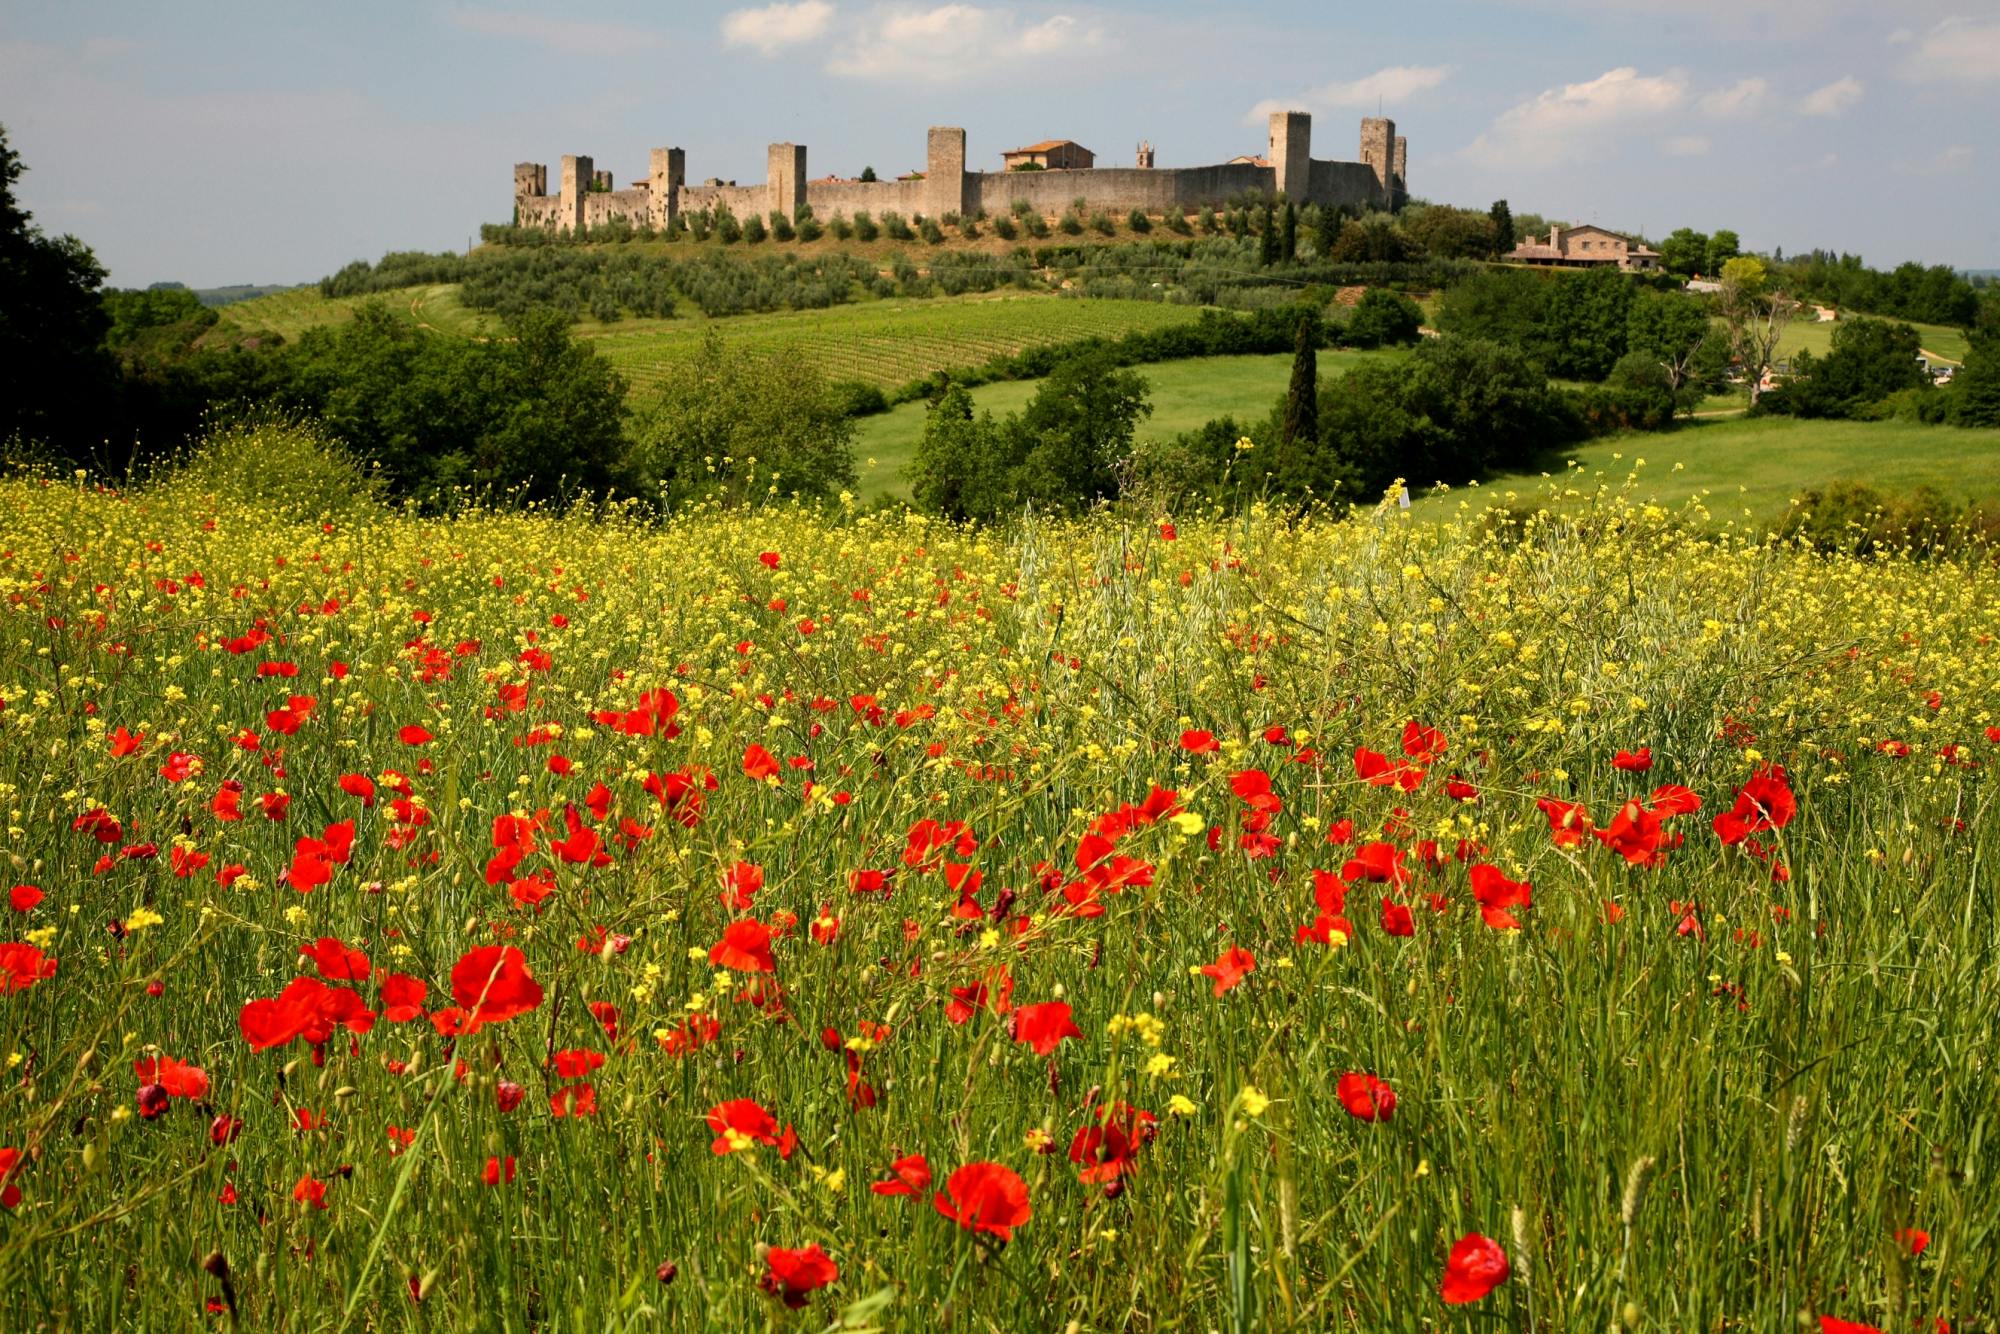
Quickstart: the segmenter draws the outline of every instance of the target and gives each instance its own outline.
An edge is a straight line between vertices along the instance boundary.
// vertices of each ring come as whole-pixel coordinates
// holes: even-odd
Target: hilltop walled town
[[[806,145],[776,142],[768,147],[766,181],[745,186],[716,179],[689,185],[684,148],[652,149],[648,177],[617,190],[611,171],[599,170],[589,155],[564,155],[556,194],[549,193],[547,165],[523,162],[514,167],[514,221],[518,226],[570,233],[619,221],[664,231],[680,214],[724,207],[740,217],[776,213],[792,219],[806,209],[822,220],[868,212],[943,217],[1030,208],[1053,216],[1080,200],[1085,208],[1156,213],[1221,205],[1246,195],[1259,194],[1335,207],[1396,209],[1407,196],[1407,143],[1389,118],[1362,119],[1358,162],[1311,157],[1311,116],[1299,111],[1271,113],[1267,152],[1206,166],[1158,168],[1151,143],[1141,144],[1134,168],[1098,167],[1093,152],[1072,140],[1049,140],[1004,152],[1002,170],[970,170],[964,129],[934,126],[928,131],[924,169],[892,180],[809,178]]]

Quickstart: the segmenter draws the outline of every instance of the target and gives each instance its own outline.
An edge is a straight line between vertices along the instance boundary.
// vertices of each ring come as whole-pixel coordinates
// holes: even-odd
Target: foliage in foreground
[[[829,1321],[978,1328],[1229,1328],[1790,1329],[1822,1314],[1900,1331],[1937,1316],[1977,1329],[2000,1312],[1989,1039],[2000,1014],[1993,797],[2000,582],[1990,565],[1842,558],[1682,536],[1657,512],[1606,506],[1585,527],[1425,525],[1391,511],[1346,521],[1088,519],[976,532],[904,515],[826,525],[803,511],[691,515],[665,528],[526,512],[431,521],[354,507],[324,514],[246,503],[254,478],[121,495],[13,481],[0,488],[0,772],[13,877],[0,1004],[0,1277],[20,1326],[210,1328],[203,1301],[272,1325],[825,1328]]]

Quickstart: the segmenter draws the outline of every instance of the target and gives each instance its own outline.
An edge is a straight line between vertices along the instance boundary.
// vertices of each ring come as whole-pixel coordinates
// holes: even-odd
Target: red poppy
[[[1894,1239],[1912,1256],[1919,1256],[1929,1247],[1930,1235],[1926,1230],[1915,1228],[1903,1228],[1896,1231]]]
[[[1385,896],[1381,902],[1381,927],[1386,934],[1398,937],[1414,936],[1413,916],[1408,906],[1400,904]]]
[[[1846,1321],[1832,1316],[1823,1315],[1819,1317],[1820,1334],[1884,1334],[1879,1327],[1859,1322]]]
[[[1071,1006],[1066,1002],[1054,1001],[1021,1007],[1013,1017],[1013,1036],[1016,1041],[1030,1044],[1038,1055],[1048,1055],[1065,1039],[1082,1037],[1082,1031],[1073,1023]]]
[[[933,1178],[932,1171],[923,1154],[912,1154],[898,1159],[891,1167],[895,1180],[872,1183],[871,1190],[876,1195],[917,1197],[930,1186]]]
[[[741,972],[775,972],[774,960],[771,952],[772,932],[770,927],[754,919],[740,919],[729,924],[721,940],[710,950],[709,959],[714,966]]]
[[[543,998],[543,989],[528,972],[523,952],[513,946],[489,945],[468,950],[451,969],[451,988],[455,1002],[467,1012],[469,1033],[482,1025],[502,1022],[538,1008]]]
[[[714,1105],[706,1115],[706,1124],[717,1135],[711,1146],[712,1153],[719,1156],[748,1149],[758,1143],[777,1148],[781,1158],[789,1159],[798,1139],[791,1125],[784,1126],[781,1133],[777,1119],[754,1099],[736,1099]]]
[[[1350,883],[1366,882],[1387,884],[1394,888],[1400,888],[1410,883],[1410,873],[1405,865],[1403,851],[1392,843],[1374,841],[1362,845],[1355,850],[1355,855],[1344,864],[1340,874],[1342,879]]]
[[[1430,764],[1443,755],[1448,748],[1447,740],[1440,730],[1423,725],[1412,719],[1406,723],[1402,736],[1402,748],[1405,755],[1420,764]]]
[[[1098,1124],[1081,1127],[1073,1139],[1068,1155],[1071,1162],[1081,1166],[1079,1180],[1086,1184],[1115,1181],[1131,1171],[1138,1150],[1155,1136],[1157,1119],[1153,1114],[1119,1102],[1099,1109]]]
[[[380,985],[381,1017],[392,1023],[406,1022],[421,1015],[427,988],[422,980],[402,974],[389,974],[384,977]]]
[[[0,1147],[0,1208],[11,1210],[17,1207],[22,1197],[22,1191],[11,1179],[17,1174],[25,1160],[21,1150],[13,1147]]]
[[[28,913],[46,898],[44,891],[34,885],[20,884],[10,889],[8,902],[11,909],[18,913]]]
[[[1205,730],[1192,729],[1181,732],[1180,745],[1186,751],[1192,754],[1209,754],[1219,752],[1220,746],[1212,732]]]
[[[766,1272],[759,1285],[767,1292],[781,1299],[788,1308],[799,1309],[806,1305],[811,1293],[839,1280],[839,1268],[815,1242],[802,1249],[770,1248],[765,1254]]]
[[[293,1201],[323,1210],[328,1207],[325,1202],[327,1183],[307,1175],[301,1177],[294,1187]]]
[[[743,771],[747,777],[759,782],[778,777],[780,771],[779,763],[771,753],[759,744],[751,743],[746,750],[742,762]]]
[[[559,1118],[595,1115],[598,1110],[594,1085],[587,1081],[559,1087],[549,1098],[552,1117]]]
[[[1014,1229],[1026,1223],[1032,1216],[1025,1183],[1013,1170],[997,1162],[979,1161],[966,1164],[952,1173],[943,1190],[933,1196],[934,1207],[943,1215],[975,1233],[991,1233],[1003,1241],[1010,1240]]]
[[[1456,1242],[1449,1255],[1441,1288],[1442,1299],[1449,1304],[1466,1304],[1480,1300],[1510,1277],[1510,1264],[1504,1251],[1495,1241],[1476,1233],[1467,1233]]]
[[[321,937],[312,946],[300,946],[300,953],[312,959],[321,976],[331,981],[365,981],[371,974],[371,963],[362,951],[347,946],[335,937]]]
[[[505,1182],[511,1183],[516,1177],[516,1159],[511,1155],[504,1158],[495,1156],[487,1158],[482,1174],[483,1183],[491,1188]]]
[[[404,745],[414,747],[426,744],[433,739],[433,735],[429,730],[418,724],[407,724],[398,729],[398,739]]]
[[[1782,766],[1764,762],[1738,791],[1734,807],[1729,811],[1718,814],[1713,821],[1713,829],[1726,845],[1738,844],[1751,834],[1783,828],[1797,814],[1797,803]]]
[[[1387,1083],[1372,1074],[1352,1072],[1341,1075],[1337,1083],[1337,1096],[1349,1114],[1356,1119],[1364,1121],[1388,1121],[1393,1119],[1397,1101],[1394,1091]]]
[[[1636,750],[1618,750],[1614,757],[1613,764],[1615,769],[1630,772],[1645,772],[1651,769],[1653,762],[1652,752],[1649,747],[1641,747]]]
[[[1521,924],[1507,909],[1531,906],[1532,884],[1526,881],[1518,882],[1509,880],[1496,867],[1479,862],[1468,869],[1474,895],[1481,908],[1483,918],[1487,925],[1496,929],[1519,929]]]
[[[1581,846],[1585,833],[1591,829],[1591,820],[1588,812],[1582,804],[1569,802],[1553,797],[1542,797],[1537,800],[1537,805],[1546,816],[1554,844],[1560,848],[1573,848]]]
[[[45,956],[39,948],[22,942],[0,943],[0,994],[25,991],[40,981],[54,977],[58,968],[57,960]]]
[[[778,568],[781,560],[780,552],[766,551],[759,554],[758,560],[767,568],[774,570]]]
[[[1383,754],[1365,747],[1356,747],[1353,760],[1356,775],[1372,786],[1395,787],[1404,792],[1414,791],[1423,781],[1425,770],[1417,765],[1402,761],[1392,762]]]
[[[134,1072],[142,1085],[153,1085],[162,1088],[167,1096],[188,1099],[196,1099],[205,1096],[210,1086],[207,1074],[197,1066],[164,1056],[155,1058],[143,1058],[134,1062]]]
[[[722,907],[731,912],[745,912],[752,908],[754,896],[764,886],[765,878],[762,867],[740,860],[722,872],[723,891],[721,897]]]
[[[559,1079],[573,1079],[585,1076],[602,1067],[606,1059],[602,1053],[589,1049],[577,1048],[558,1051],[551,1057],[549,1062]]]
[[[1213,963],[1200,967],[1200,973],[1214,979],[1213,995],[1220,996],[1237,985],[1256,968],[1255,957],[1251,952],[1240,947],[1233,947],[1226,951]]]

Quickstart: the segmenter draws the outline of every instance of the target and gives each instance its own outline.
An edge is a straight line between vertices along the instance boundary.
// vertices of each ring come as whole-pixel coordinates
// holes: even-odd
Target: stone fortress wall
[[[546,165],[522,162],[514,168],[515,224],[567,233],[620,220],[662,231],[679,215],[725,205],[739,218],[776,212],[795,219],[804,205],[821,221],[862,212],[941,218],[947,214],[1006,213],[1019,202],[1046,216],[1056,216],[1080,199],[1087,211],[1162,213],[1220,206],[1247,194],[1263,194],[1321,206],[1395,208],[1407,197],[1407,144],[1387,118],[1362,120],[1359,161],[1320,160],[1310,157],[1311,116],[1301,112],[1277,112],[1269,117],[1269,149],[1262,163],[1245,161],[1185,168],[1102,168],[988,172],[967,170],[964,129],[934,126],[928,131],[925,173],[908,181],[808,180],[806,146],[787,143],[769,145],[765,182],[753,185],[686,183],[684,149],[652,149],[647,180],[619,191],[588,155],[561,158],[558,192],[549,193]]]

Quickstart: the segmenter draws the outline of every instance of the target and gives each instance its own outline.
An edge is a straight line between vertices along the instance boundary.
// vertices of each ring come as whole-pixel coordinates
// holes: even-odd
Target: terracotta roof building
[[[1048,140],[1002,152],[1005,169],[1010,171],[1028,167],[1051,169],[1091,169],[1094,165],[1094,153],[1072,140]]]
[[[1658,252],[1621,234],[1593,225],[1566,229],[1552,225],[1548,240],[1523,241],[1503,257],[1512,262],[1567,267],[1593,267],[1614,265],[1624,271],[1648,271],[1660,268],[1660,256]]]

